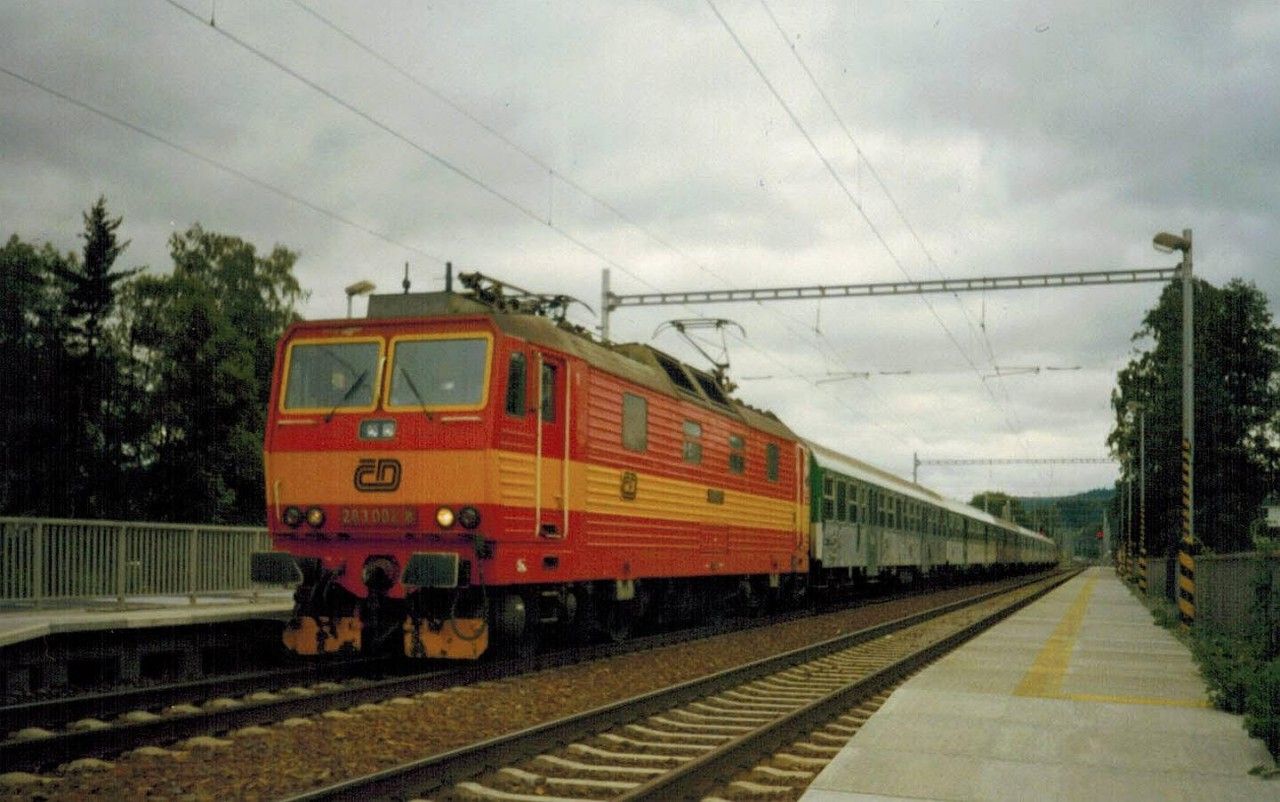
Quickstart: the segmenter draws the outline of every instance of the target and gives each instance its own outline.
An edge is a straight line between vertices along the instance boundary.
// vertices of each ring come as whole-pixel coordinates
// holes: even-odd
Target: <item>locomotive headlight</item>
[[[314,528],[318,528],[324,524],[325,516],[323,510],[318,507],[313,507],[307,510],[306,517],[307,523]]]
[[[436,512],[435,518],[438,525],[443,528],[449,528],[454,524],[455,516],[451,508],[447,507],[439,507]]]
[[[285,508],[282,514],[282,519],[285,524],[291,527],[296,527],[300,525],[304,517],[302,511],[297,507],[292,506]]]
[[[358,432],[360,438],[364,440],[391,439],[396,435],[396,424],[395,420],[377,419],[360,421]]]
[[[473,507],[468,506],[460,509],[457,515],[458,524],[467,529],[474,529],[480,525],[480,513]]]

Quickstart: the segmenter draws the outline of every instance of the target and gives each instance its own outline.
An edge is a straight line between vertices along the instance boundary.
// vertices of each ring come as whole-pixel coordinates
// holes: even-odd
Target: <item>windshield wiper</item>
[[[364,369],[357,377],[351,386],[324,417],[324,422],[329,423],[337,410],[354,395],[355,391],[362,385],[368,374],[368,369]]]
[[[413,381],[406,367],[402,364],[399,369],[414,396],[419,403],[423,413],[429,420],[433,420],[432,414],[428,411],[426,402]]]

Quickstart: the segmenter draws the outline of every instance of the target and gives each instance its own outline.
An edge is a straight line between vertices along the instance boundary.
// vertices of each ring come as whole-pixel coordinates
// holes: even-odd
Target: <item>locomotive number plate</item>
[[[417,513],[413,507],[391,506],[350,506],[341,508],[341,523],[345,526],[411,526],[417,524]]]

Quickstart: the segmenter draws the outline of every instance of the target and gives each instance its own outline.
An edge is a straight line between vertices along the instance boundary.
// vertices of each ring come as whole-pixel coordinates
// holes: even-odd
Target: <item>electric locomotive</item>
[[[264,448],[268,521],[275,551],[253,556],[255,580],[296,580],[295,610],[284,636],[286,647],[305,656],[343,651],[402,651],[406,656],[475,659],[493,645],[527,644],[551,630],[582,638],[600,632],[621,639],[638,620],[696,620],[727,608],[802,594],[809,563],[809,450],[783,422],[730,398],[727,382],[646,345],[602,343],[563,319],[568,298],[535,295],[475,274],[462,275],[467,291],[370,296],[367,318],[304,322],[291,326],[278,345]]]

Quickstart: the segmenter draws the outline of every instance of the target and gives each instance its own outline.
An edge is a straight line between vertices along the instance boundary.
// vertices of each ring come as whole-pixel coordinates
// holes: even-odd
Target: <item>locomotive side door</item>
[[[535,361],[538,404],[535,425],[535,535],[544,538],[565,538],[568,533],[568,442],[570,406],[568,402],[568,367],[563,358],[537,351]]]

